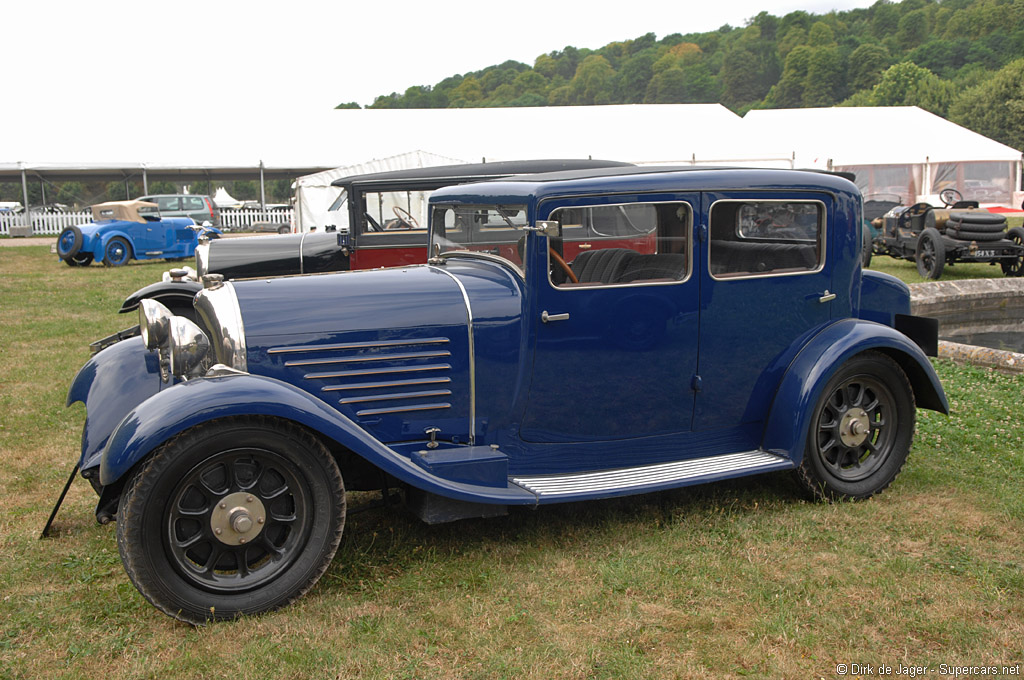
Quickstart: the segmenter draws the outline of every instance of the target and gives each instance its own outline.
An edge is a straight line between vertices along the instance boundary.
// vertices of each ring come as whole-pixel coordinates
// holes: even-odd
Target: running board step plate
[[[643,466],[564,475],[550,475],[526,477],[513,477],[511,481],[537,495],[540,501],[618,496],[702,483],[766,472],[793,468],[792,460],[759,450]]]

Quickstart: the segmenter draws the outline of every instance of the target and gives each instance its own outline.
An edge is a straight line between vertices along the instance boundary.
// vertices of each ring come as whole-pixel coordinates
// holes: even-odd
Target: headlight
[[[167,307],[153,299],[143,299],[139,306],[139,316],[140,334],[147,348],[153,350],[165,344],[169,336],[170,321],[174,316]]]
[[[192,321],[184,317],[175,316],[170,319],[170,372],[177,377],[186,377],[199,367],[210,348],[209,340],[203,331]]]

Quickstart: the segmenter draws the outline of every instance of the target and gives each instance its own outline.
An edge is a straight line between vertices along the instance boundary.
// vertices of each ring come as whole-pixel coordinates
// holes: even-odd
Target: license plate
[[[976,257],[987,258],[991,258],[997,255],[996,251],[992,250],[978,250],[975,254]]]

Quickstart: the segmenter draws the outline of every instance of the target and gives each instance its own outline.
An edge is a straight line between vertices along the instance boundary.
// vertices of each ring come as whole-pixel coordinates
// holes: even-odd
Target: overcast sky
[[[375,96],[422,85],[512,59],[532,65],[537,55],[568,46],[594,48],[654,31],[659,38],[672,33],[714,30],[724,24],[740,26],[764,9],[779,17],[798,8],[816,14],[872,5],[874,0],[787,0],[770,5],[752,0],[685,1],[675,0],[628,0],[624,2],[560,2],[556,0],[515,0],[509,3],[474,0],[350,0],[274,2],[222,0],[180,0],[166,3],[141,0],[8,1],[2,13],[3,37],[0,41],[6,102],[15,102],[22,94],[29,111],[82,105],[116,86],[141,97],[175,98],[239,109],[256,101],[271,107],[330,108],[343,101],[371,104]]]

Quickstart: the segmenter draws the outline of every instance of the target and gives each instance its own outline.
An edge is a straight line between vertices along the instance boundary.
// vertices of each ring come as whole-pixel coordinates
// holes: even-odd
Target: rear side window
[[[709,255],[711,275],[717,278],[728,278],[805,273],[819,270],[824,264],[825,207],[820,201],[718,201],[711,207]]]
[[[155,200],[160,211],[170,211],[179,210],[180,203],[178,197],[157,197]]]
[[[183,209],[188,210],[203,210],[207,207],[204,200],[202,198],[195,196],[187,196],[182,198],[184,206]]]

